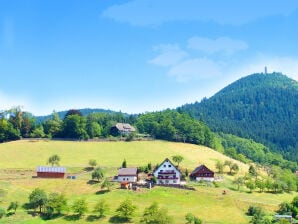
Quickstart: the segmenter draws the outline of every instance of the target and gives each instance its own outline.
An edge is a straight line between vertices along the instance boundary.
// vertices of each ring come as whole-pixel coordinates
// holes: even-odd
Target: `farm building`
[[[194,179],[198,181],[202,180],[209,181],[214,181],[214,172],[204,165],[201,165],[197,167],[190,175],[191,179]]]
[[[122,168],[118,170],[118,176],[115,176],[114,179],[115,181],[122,182],[135,183],[137,180],[137,168]]]
[[[137,130],[134,127],[127,123],[117,123],[115,126],[111,127],[110,131],[113,136],[124,135],[131,134],[129,133],[133,133]]]
[[[166,185],[172,185],[172,184],[176,185],[180,185],[181,173],[176,167],[169,159],[165,159],[161,164],[159,167],[157,167],[153,174],[156,178],[157,180],[157,184]]]
[[[42,166],[38,166],[37,169],[37,177],[42,178],[63,178],[65,177],[66,169],[65,167],[54,167]]]

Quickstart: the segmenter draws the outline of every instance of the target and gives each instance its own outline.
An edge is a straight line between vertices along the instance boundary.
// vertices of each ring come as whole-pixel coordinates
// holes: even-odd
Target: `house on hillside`
[[[118,175],[114,177],[114,181],[120,182],[133,183],[137,182],[137,168],[133,167],[134,168],[120,168],[118,171]]]
[[[204,165],[201,165],[196,168],[195,169],[190,175],[190,178],[198,181],[202,180],[207,181],[214,181],[214,172]]]
[[[181,177],[181,173],[171,161],[167,158],[162,162],[160,166],[157,167],[153,174],[157,181],[157,184],[164,185],[180,185]]]
[[[37,177],[42,178],[64,178],[66,173],[66,168],[64,167],[54,167],[42,166],[38,166],[36,170],[37,172]]]
[[[127,123],[117,123],[115,126],[111,127],[110,131],[111,135],[115,136],[122,135],[127,135],[131,133],[133,133],[137,130],[134,127]]]

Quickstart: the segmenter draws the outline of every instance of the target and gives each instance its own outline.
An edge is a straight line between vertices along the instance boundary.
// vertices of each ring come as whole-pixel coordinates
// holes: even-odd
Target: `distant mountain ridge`
[[[116,112],[111,110],[105,109],[97,109],[85,108],[83,109],[78,109],[83,115],[84,116],[85,116],[91,113],[118,113]],[[53,116],[51,115],[46,115],[44,116],[35,116],[37,122],[40,123],[51,118]],[[62,120],[65,116],[67,112],[68,111],[61,111],[57,112],[57,113]]]
[[[185,112],[199,119],[203,119],[206,123],[213,131],[233,134],[241,137],[254,139],[256,141],[266,145],[276,152],[281,152],[287,159],[298,162],[298,82],[280,73],[274,73],[268,74],[260,73],[250,75],[239,80],[229,85],[208,99],[204,99],[200,102],[184,105],[178,108],[178,111]]]

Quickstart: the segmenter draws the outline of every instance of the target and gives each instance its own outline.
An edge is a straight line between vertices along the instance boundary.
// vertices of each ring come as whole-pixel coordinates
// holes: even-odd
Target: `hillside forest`
[[[23,112],[20,108],[15,108],[1,113],[0,124],[0,142],[4,142],[26,138],[43,138],[73,140],[103,139],[112,140],[118,140],[120,136],[112,136],[111,129],[117,122],[129,123],[133,125],[137,128],[138,132],[121,138],[128,141],[141,138],[145,135],[149,136],[154,139],[188,143],[207,146],[245,163],[255,162],[259,164],[270,166],[276,166],[293,171],[297,170],[297,163],[284,159],[282,155],[272,151],[266,146],[249,139],[241,138],[230,134],[218,133],[212,132],[208,126],[203,122],[191,117],[188,114],[179,112],[175,110],[166,110],[159,112],[153,112],[137,115],[129,115],[118,112],[96,112],[90,113],[84,116],[80,110],[70,110],[61,118],[58,113],[54,112],[51,116],[39,121],[31,114],[27,112]]]
[[[226,87],[208,99],[204,99],[200,102],[196,102],[192,104],[187,104],[177,109],[181,112],[184,112],[195,118],[204,120],[211,130],[218,133],[232,134],[243,138],[252,139],[267,146],[273,151],[280,153],[287,159],[297,163],[298,161],[298,104],[298,82],[280,73],[269,73],[271,74],[258,73],[242,78]]]

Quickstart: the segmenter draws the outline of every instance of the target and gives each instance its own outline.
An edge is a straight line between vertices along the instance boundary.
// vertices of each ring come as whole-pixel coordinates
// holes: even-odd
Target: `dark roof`
[[[122,168],[118,170],[118,176],[136,176],[137,174],[137,168]]]
[[[201,165],[196,168],[195,169],[191,174],[192,175],[198,173],[213,173],[214,175],[214,172],[204,165]]]
[[[38,172],[54,173],[66,173],[66,167],[54,167],[42,166],[38,166],[36,170]]]
[[[114,126],[120,131],[127,132],[135,132],[136,130],[134,127],[127,123],[118,123]]]

